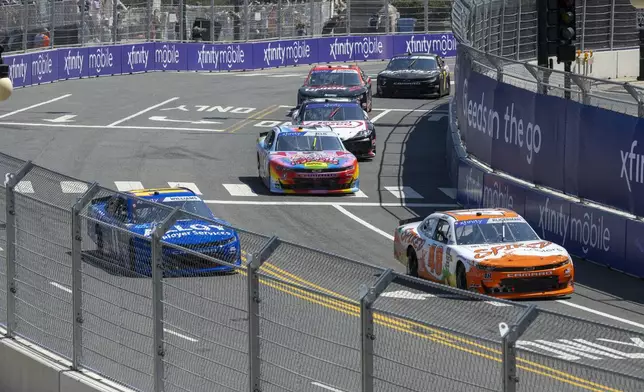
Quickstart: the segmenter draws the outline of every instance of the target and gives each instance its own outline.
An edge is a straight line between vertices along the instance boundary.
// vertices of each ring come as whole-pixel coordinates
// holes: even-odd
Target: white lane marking
[[[77,181],[61,181],[60,183],[61,189],[63,193],[75,194],[79,194],[84,193],[88,190],[88,185],[85,183]]]
[[[14,189],[16,192],[23,193],[35,193],[33,186],[31,182],[32,181],[25,180],[21,181],[16,185]]]
[[[364,226],[369,229],[393,241],[394,240],[394,236],[381,230],[367,222],[355,215],[343,208],[342,206],[336,204],[332,206],[345,215]]]
[[[368,196],[361,190],[357,190],[359,191],[353,194],[355,198],[356,197],[367,198]]]
[[[244,184],[223,184],[223,185],[229,193],[233,196],[258,196],[248,185]]]
[[[180,98],[178,97],[174,97],[155,105],[149,107],[129,116],[115,122],[114,122],[106,127],[113,127],[127,121],[132,119],[145,113],[150,111],[167,104]]]
[[[142,183],[137,181],[114,181],[114,183],[118,191],[123,192],[125,192],[133,190],[144,189],[144,187]]]
[[[441,113],[445,114],[447,112],[443,112],[435,111],[435,107],[434,109],[393,109],[377,108],[373,108],[372,111],[377,111],[375,110],[382,111],[387,110],[393,112],[420,112],[424,113],[431,112],[436,114]]]
[[[168,182],[168,185],[172,188],[184,187],[189,189],[193,191],[194,193],[198,195],[202,195],[201,191],[199,189],[195,183],[189,182]]]
[[[193,342],[198,342],[198,340],[185,335],[179,333],[168,329],[164,329],[164,331],[168,333],[187,340]],[[51,285],[68,293],[72,293],[71,289],[63,285],[56,282],[50,282]]]
[[[454,81],[450,80],[450,85],[454,85],[456,83]]]
[[[249,77],[260,76],[264,76],[267,74],[257,73],[228,73],[228,75],[243,77]]]
[[[56,98],[43,102],[36,104],[20,109],[1,115],[0,114],[0,118],[5,118],[31,109],[55,102],[59,100],[64,99],[72,95],[73,94],[66,94],[64,95]]]
[[[386,292],[381,294],[380,297],[403,299],[424,300],[428,298],[435,298],[437,295],[429,294],[415,293],[405,290],[397,290],[399,291]]]
[[[397,198],[413,199],[421,199],[424,197],[418,193],[410,187],[406,186],[385,186],[384,188],[391,193]]]
[[[151,130],[174,131],[183,131],[206,132],[224,132],[224,130],[216,129],[197,128],[175,127],[145,126],[123,126],[119,125],[115,126],[97,125],[64,124],[54,124],[32,123],[4,122],[0,122],[0,125],[23,126],[58,128],[71,128],[94,129],[112,129],[135,130]]]
[[[219,204],[224,205],[228,204],[233,205],[259,205],[264,206],[268,205],[293,206],[335,206],[374,207],[392,207],[437,208],[456,208],[460,206],[455,203],[407,203],[402,201],[397,203],[391,202],[342,202],[298,201],[277,201],[259,200],[255,201],[245,200],[204,200],[205,203],[212,204]]]
[[[71,293],[72,293],[72,290],[69,288],[63,285],[56,282],[50,282],[51,285],[66,292]]]
[[[163,328],[165,332],[187,340],[193,342],[198,342],[198,340],[185,335],[179,333],[168,329]]]
[[[568,301],[562,300],[556,300],[556,302],[572,307],[591,313],[595,314],[617,321],[634,326],[644,329],[644,325],[630,320],[625,319],[606,313],[602,312],[580,305]]]
[[[485,301],[485,302],[494,306],[501,307],[512,306],[512,305],[505,303],[498,302],[494,301]]]
[[[73,118],[77,117],[77,115],[69,114],[65,115],[63,115],[53,119],[44,119],[44,121],[46,121],[54,123],[62,123],[73,122]]]
[[[311,384],[327,390],[334,392],[345,392],[341,390],[318,382],[312,382]]]
[[[302,74],[278,74],[274,75],[267,75],[267,77],[274,78],[278,78],[295,77],[302,76]]]
[[[387,114],[391,112],[391,110],[389,109],[385,109],[379,114],[375,116],[371,119],[371,122],[374,123],[378,121],[381,118]]]
[[[449,197],[453,199],[456,199],[457,197],[457,189],[455,188],[438,188],[438,189]]]

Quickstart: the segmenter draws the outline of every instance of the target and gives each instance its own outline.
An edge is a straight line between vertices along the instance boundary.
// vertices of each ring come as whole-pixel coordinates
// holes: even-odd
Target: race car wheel
[[[417,257],[415,251],[410,247],[407,252],[407,262],[408,260],[407,269],[407,275],[409,275],[413,277],[418,277],[418,262]]]
[[[467,278],[465,268],[463,264],[459,262],[456,269],[456,282],[457,288],[464,290],[467,290]]]

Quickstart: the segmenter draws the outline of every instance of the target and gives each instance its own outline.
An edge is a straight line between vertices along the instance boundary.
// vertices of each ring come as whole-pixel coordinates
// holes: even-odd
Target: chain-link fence
[[[580,387],[597,391],[643,391],[644,334],[545,311],[526,304],[499,300],[437,284],[239,228],[230,227],[205,212],[181,210],[75,179],[0,153],[0,170],[7,174],[0,193],[0,222],[2,266],[0,323],[6,327],[5,337],[21,337],[68,360],[72,369],[93,371],[103,377],[139,391],[312,391],[317,390],[378,392],[403,391],[576,391]]]
[[[3,0],[0,4],[0,44],[6,47],[7,53],[57,47],[152,41],[189,42],[195,41],[218,42],[232,42],[314,37],[334,35],[380,33],[441,32],[449,29],[451,4],[448,0],[210,0],[30,0]]]
[[[607,2],[596,0],[577,0],[577,5],[578,57],[571,67],[572,73],[567,74],[561,71],[536,66],[537,46],[537,7],[535,1],[455,0],[452,9],[452,29],[459,42],[459,56],[468,57],[475,71],[509,84],[542,94],[566,97],[581,103],[640,117],[644,116],[644,89],[627,82],[614,81],[587,76],[595,57],[585,51],[609,49],[614,50],[638,48],[639,36],[635,26],[635,10],[628,0],[611,0]]]

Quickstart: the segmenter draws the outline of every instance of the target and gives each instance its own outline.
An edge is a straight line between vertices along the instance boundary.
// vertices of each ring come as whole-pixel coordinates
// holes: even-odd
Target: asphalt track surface
[[[340,197],[270,196],[256,178],[255,138],[273,123],[289,121],[285,115],[308,68],[298,67],[235,74],[159,73],[64,82],[16,91],[0,110],[0,151],[65,174],[111,188],[167,186],[170,181],[196,187],[215,213],[238,227],[266,236],[242,234],[247,252],[256,252],[273,233],[287,241],[401,272],[405,270],[392,257],[392,235],[398,220],[454,207],[453,186],[448,179],[444,157],[448,99],[375,99],[372,117],[376,120],[378,157],[361,165],[361,195]],[[352,264],[332,255],[322,256],[291,245],[281,245],[262,269],[260,316],[263,391],[359,391],[360,379],[360,319],[356,303],[360,286],[377,281],[379,269]],[[570,316],[566,317],[543,312],[522,337],[519,365],[520,391],[636,391],[644,389],[634,378],[644,373],[644,289],[641,281],[580,260],[576,260],[577,292],[568,299],[531,301],[542,309]],[[469,299],[439,289],[429,290],[410,281],[395,281],[376,303],[375,391],[470,391],[502,389],[498,323],[516,321],[524,307]],[[167,391],[212,391],[247,390],[247,314],[245,273],[224,276],[168,279],[165,289]],[[27,246],[18,248],[18,332],[68,358],[71,354],[71,316],[70,273],[68,211],[78,192],[70,189],[69,178],[45,178],[34,172],[25,179],[32,182],[17,199],[18,239]],[[85,238],[83,277],[83,365],[137,388],[149,391],[151,383],[150,279],[129,276],[97,256]],[[600,351],[571,351],[576,338]],[[274,277],[319,291],[318,295],[274,281]],[[405,202],[385,187],[407,186]],[[380,62],[363,65],[368,74],[374,75],[386,65]],[[575,317],[589,319],[606,326],[578,322]],[[0,168],[6,172],[17,168],[3,161]],[[34,199],[48,200],[53,206],[38,204]],[[633,333],[615,330],[608,326],[627,328]],[[0,307],[4,307],[4,292],[0,292]]]

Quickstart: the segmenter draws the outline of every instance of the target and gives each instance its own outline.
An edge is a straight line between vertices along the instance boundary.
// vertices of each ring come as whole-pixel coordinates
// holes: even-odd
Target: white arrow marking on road
[[[47,119],[43,120],[46,121],[54,123],[64,123],[73,122],[73,118],[77,117],[77,115],[71,115],[67,114],[69,115],[63,115],[57,118],[53,119]]]
[[[155,121],[171,122],[180,123],[201,124],[221,124],[221,122],[204,120],[195,121],[183,120],[177,120],[169,119],[165,116],[153,116],[148,119]]]

